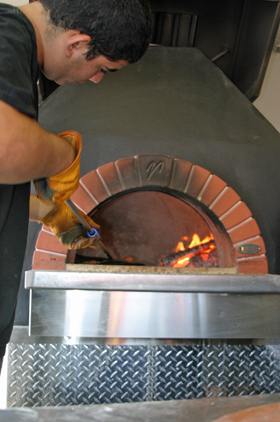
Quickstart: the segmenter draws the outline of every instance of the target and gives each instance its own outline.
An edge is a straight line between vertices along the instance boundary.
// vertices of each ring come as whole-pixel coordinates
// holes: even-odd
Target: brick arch
[[[90,172],[81,178],[79,187],[71,198],[78,208],[88,214],[103,201],[115,195],[130,189],[152,186],[158,186],[167,188],[189,195],[209,208],[218,218],[227,232],[233,244],[237,260],[238,272],[242,274],[257,273],[268,273],[268,266],[265,245],[260,233],[259,227],[250,210],[235,191],[216,175],[211,174],[208,170],[184,160],[165,155],[149,154],[143,154],[132,157],[126,158],[105,164],[97,169]],[[36,243],[32,267],[34,269],[65,270],[67,250],[52,233],[48,227],[43,226],[40,232]],[[249,255],[244,255],[237,249],[241,245],[252,244],[260,246],[260,251]]]

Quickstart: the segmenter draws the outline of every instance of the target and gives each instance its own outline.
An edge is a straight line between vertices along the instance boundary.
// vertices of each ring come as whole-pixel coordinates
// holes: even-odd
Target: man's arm
[[[0,184],[15,184],[22,183],[36,179],[52,176],[59,173],[67,168],[72,163],[75,158],[75,152],[71,145],[68,141],[45,130],[35,121],[27,116],[21,113],[6,103],[0,100],[0,125],[1,129],[0,136]]]

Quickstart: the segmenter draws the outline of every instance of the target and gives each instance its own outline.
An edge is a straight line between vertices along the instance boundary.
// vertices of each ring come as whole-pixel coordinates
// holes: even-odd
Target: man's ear
[[[79,56],[82,52],[82,54],[88,50],[88,43],[90,42],[91,38],[89,35],[80,33],[81,32],[75,31],[68,32],[70,32],[65,44],[65,53],[67,58],[69,58],[78,53]]]

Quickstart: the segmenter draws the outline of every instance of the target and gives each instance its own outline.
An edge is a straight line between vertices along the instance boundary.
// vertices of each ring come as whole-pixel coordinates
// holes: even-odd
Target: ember
[[[163,266],[178,267],[215,267],[219,266],[218,260],[218,256],[215,243],[212,237],[207,237],[201,241],[198,235],[194,234],[191,242],[187,248],[184,247],[184,243],[182,241],[178,243],[177,247],[175,248],[175,252],[159,260],[159,265]],[[188,238],[184,236],[183,240],[187,240]]]

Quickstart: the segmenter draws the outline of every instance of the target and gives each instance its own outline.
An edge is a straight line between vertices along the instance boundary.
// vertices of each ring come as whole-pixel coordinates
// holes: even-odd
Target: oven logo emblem
[[[261,251],[261,247],[259,245],[255,244],[246,244],[242,245],[237,248],[238,252],[243,253],[241,254],[252,255],[258,253]]]
[[[162,172],[164,165],[164,164],[161,160],[160,162],[156,164],[155,162],[151,162],[148,167],[147,170],[147,180],[150,180],[155,172],[158,171],[160,173]]]

